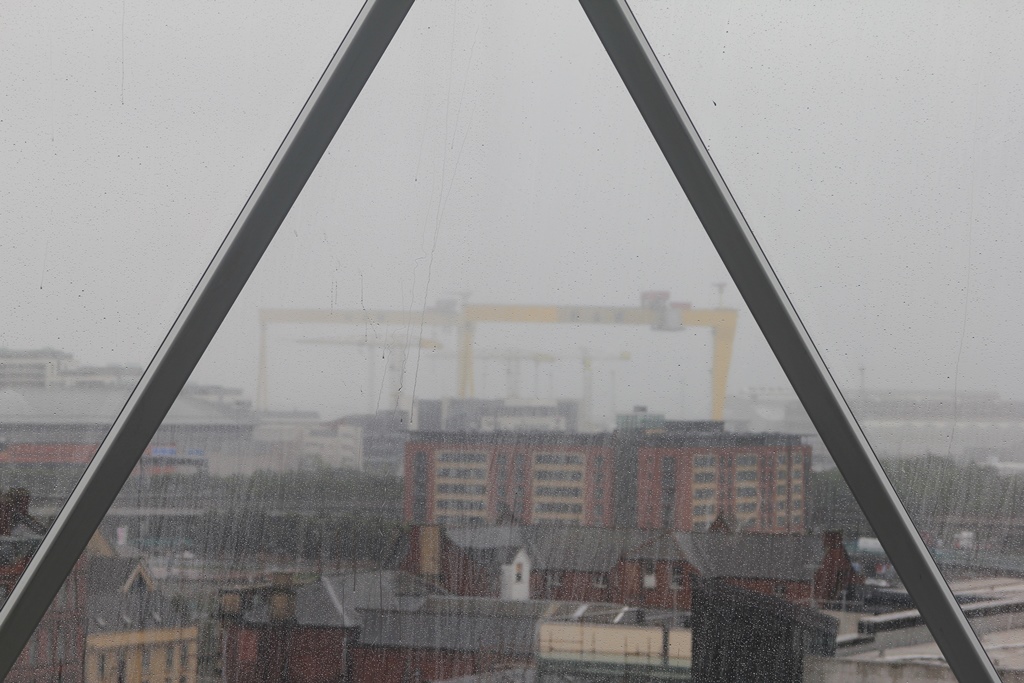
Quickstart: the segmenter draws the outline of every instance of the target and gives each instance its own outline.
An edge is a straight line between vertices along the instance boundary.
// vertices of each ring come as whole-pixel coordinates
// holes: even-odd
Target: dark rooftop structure
[[[800,683],[803,679],[803,657],[808,654],[827,656],[834,655],[838,621],[813,609],[793,604],[780,598],[756,593],[731,586],[722,580],[700,580],[695,587],[692,617],[693,648],[692,671],[693,680],[702,683],[733,683],[737,681],[748,683]]]

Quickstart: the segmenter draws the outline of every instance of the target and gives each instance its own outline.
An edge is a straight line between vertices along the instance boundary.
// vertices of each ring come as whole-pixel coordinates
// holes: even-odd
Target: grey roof
[[[88,558],[85,572],[88,595],[98,594],[99,595],[123,591],[128,588],[127,584],[129,580],[140,568],[142,560],[138,557],[111,557],[93,556]]]
[[[323,577],[313,583],[295,589],[295,618],[299,624],[307,626],[332,627],[358,627],[362,622],[361,612],[365,610],[405,610],[414,609],[422,605],[428,596],[440,594],[440,589],[432,586],[417,577],[400,571],[388,570],[367,570],[347,572]],[[247,621],[261,623],[269,622],[269,610],[266,601],[258,595],[244,614]]]
[[[399,645],[413,648],[472,651],[510,656],[532,657],[536,624],[543,619],[569,619],[588,603],[549,601],[504,601],[496,599],[453,596],[436,596],[428,599],[416,609],[402,610],[369,610],[361,613],[363,624],[360,636],[361,643],[380,646]],[[611,605],[589,603],[590,605],[611,608]]]
[[[610,571],[632,546],[642,543],[655,534],[636,530],[610,529],[591,527],[554,526],[541,525],[529,528],[528,553],[531,559],[533,568],[543,571],[550,570],[565,570],[601,573]]]
[[[12,387],[0,388],[0,424],[77,425],[98,425],[106,427],[112,423],[128,398],[131,389],[121,386],[97,387]],[[208,400],[182,393],[174,403],[164,421],[165,425],[213,426],[236,425],[251,425],[255,423],[255,415],[251,410],[235,405]]]
[[[656,533],[631,545],[623,556],[629,559],[663,561],[673,561],[687,559],[672,534],[668,533]]]
[[[824,554],[823,539],[819,536],[802,536],[755,534],[696,533],[676,532],[674,538],[682,555],[704,578],[757,578],[805,581],[813,579],[815,571],[820,567]]]
[[[458,527],[445,528],[445,533],[450,541],[486,566],[508,563],[519,548],[524,548],[531,559],[533,570],[556,571],[562,570],[601,573],[611,571],[620,559],[687,561],[706,577],[759,578],[798,580],[810,580],[821,563],[824,553],[823,539],[819,536],[806,536],[701,532],[684,533],[571,526],[536,525],[525,527],[501,526]]]
[[[88,605],[89,632],[108,632],[135,631],[145,629],[171,628],[196,624],[195,618],[165,595],[154,591],[131,590],[127,592],[118,591],[101,593],[91,593],[87,595]]]
[[[518,549],[525,548],[534,569],[541,571],[567,570],[599,573],[609,571],[632,548],[655,540],[660,532],[572,526],[537,525],[524,527],[506,526],[457,527],[446,528],[445,533],[452,542],[484,564],[508,564]]]
[[[521,546],[525,540],[521,527],[504,525],[502,526],[480,526],[446,527],[445,532],[448,538],[455,544],[461,547],[477,549],[486,549],[501,548],[513,546]]]
[[[360,634],[360,642],[374,646],[400,646],[410,648],[469,651],[504,656],[519,654],[525,658],[532,654],[534,633],[537,620],[526,618],[502,618],[485,614],[469,614],[454,610],[444,613],[427,613],[388,611],[370,611],[363,614],[363,627]]]
[[[618,611],[623,606],[598,603],[547,601],[505,601],[497,599],[447,595],[414,576],[398,570],[349,572],[323,578],[295,590],[295,616],[297,624],[315,627],[358,628],[360,642],[372,645],[496,653],[527,658],[532,656],[534,635],[537,623],[542,619],[577,620],[588,610]],[[269,609],[264,597],[258,594],[245,612],[245,620],[265,624],[269,619]]]
[[[484,526],[480,527],[454,527],[444,529],[448,539],[479,564],[487,566],[507,565],[511,563],[518,551],[526,547],[526,540],[520,527],[512,526]]]

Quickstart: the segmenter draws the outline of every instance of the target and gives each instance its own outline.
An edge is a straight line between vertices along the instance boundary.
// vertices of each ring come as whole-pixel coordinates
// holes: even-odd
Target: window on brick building
[[[655,565],[653,562],[647,561],[643,565],[643,573],[642,584],[644,589],[655,589],[657,586],[657,581]]]
[[[715,467],[717,463],[717,458],[713,455],[699,455],[694,458],[694,467],[698,468]]]
[[[686,573],[683,567],[679,565],[673,565],[671,571],[671,576],[670,587],[677,589],[683,587],[686,582]]]

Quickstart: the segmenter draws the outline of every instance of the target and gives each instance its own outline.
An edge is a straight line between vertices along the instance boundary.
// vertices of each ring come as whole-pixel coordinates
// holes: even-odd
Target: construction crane
[[[689,327],[708,327],[713,333],[713,347],[711,377],[711,419],[722,420],[737,317],[736,310],[727,308],[697,309],[683,303],[670,302],[668,292],[649,292],[642,294],[640,307],[483,304],[466,304],[460,307],[454,301],[420,310],[377,310],[263,309],[260,313],[260,349],[257,406],[266,408],[266,333],[269,325],[290,324],[323,324],[454,329],[457,336],[458,370],[458,393],[462,398],[474,395],[473,344],[476,327],[488,323],[523,324],[620,325],[647,326],[656,331],[679,331]]]
[[[427,350],[432,352],[440,350],[442,346],[439,341],[431,339],[424,339],[404,341],[400,340],[387,341],[379,339],[324,337],[326,338],[303,339],[297,341],[302,344],[359,347],[369,349],[382,349],[386,350],[416,348]],[[369,413],[375,412],[377,405],[377,401],[383,386],[378,390],[376,378],[376,359],[373,353],[367,353],[367,371],[368,387],[367,396]],[[402,368],[396,365],[392,355],[390,366],[393,378],[397,384],[392,388],[393,397],[397,402],[398,380],[402,373]]]

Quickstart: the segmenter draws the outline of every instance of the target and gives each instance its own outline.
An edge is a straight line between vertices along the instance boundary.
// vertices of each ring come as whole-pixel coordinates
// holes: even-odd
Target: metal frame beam
[[[105,515],[272,240],[410,9],[413,0],[367,0],[201,279],[57,517],[0,612],[0,679],[5,677]]]
[[[951,669],[960,681],[1000,681],[991,662],[955,600],[830,373],[797,314],[625,0],[579,0],[582,7],[738,289],[851,490],[920,611]]]

